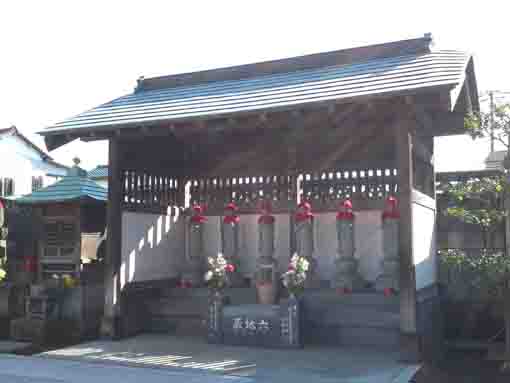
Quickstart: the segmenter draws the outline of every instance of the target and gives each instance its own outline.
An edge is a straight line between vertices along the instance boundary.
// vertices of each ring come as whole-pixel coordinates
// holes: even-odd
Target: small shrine
[[[43,342],[48,338],[51,326],[57,323],[67,330],[59,335],[77,339],[99,333],[99,319],[102,314],[102,297],[104,280],[102,260],[104,256],[104,241],[106,233],[106,211],[107,191],[86,177],[86,172],[78,166],[80,160],[75,160],[75,165],[66,176],[54,184],[17,199],[15,204],[31,211],[32,219],[36,227],[36,234],[33,240],[32,252],[24,255],[23,271],[27,285],[24,315],[11,322],[11,335],[14,339]]]
[[[434,137],[464,132],[464,114],[479,109],[472,56],[461,52],[433,50],[431,36],[189,74],[139,79],[135,92],[41,131],[50,150],[73,140],[109,140],[108,242],[105,301],[102,334],[111,337],[129,336],[145,331],[202,336],[214,342],[286,347],[316,343],[346,346],[371,346],[397,348],[408,357],[418,357],[431,344],[441,344],[436,327],[429,325],[440,310],[435,243],[435,214]]]

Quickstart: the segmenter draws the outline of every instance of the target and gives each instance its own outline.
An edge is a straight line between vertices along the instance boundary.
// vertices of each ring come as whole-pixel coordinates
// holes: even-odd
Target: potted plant
[[[309,267],[309,263],[306,258],[295,253],[292,257],[287,271],[281,276],[283,284],[289,292],[291,298],[294,299],[303,292],[306,280]]]

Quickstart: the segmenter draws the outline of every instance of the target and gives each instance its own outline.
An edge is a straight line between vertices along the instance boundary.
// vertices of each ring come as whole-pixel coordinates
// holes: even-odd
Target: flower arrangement
[[[235,272],[235,266],[232,264],[227,262],[222,253],[218,253],[217,257],[208,257],[208,271],[204,274],[204,279],[208,287],[216,290],[220,290],[226,287],[229,283],[229,274]]]
[[[307,259],[302,256],[298,256],[296,252],[292,257],[287,271],[281,276],[283,284],[288,290],[291,294],[296,295],[303,291],[305,282],[307,277],[307,273],[309,268],[309,263]]]

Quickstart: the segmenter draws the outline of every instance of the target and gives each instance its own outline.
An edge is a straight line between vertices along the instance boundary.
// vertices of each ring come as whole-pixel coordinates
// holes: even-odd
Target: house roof
[[[88,172],[87,176],[91,179],[99,179],[108,178],[108,166],[106,165],[100,165]]]
[[[85,172],[80,169],[73,171],[75,168],[74,166],[69,176],[63,178],[57,182],[44,188],[38,190],[30,194],[17,199],[15,203],[22,204],[39,204],[88,200],[103,201],[107,201],[108,197],[108,193],[106,189],[101,186],[87,177]]]
[[[508,152],[506,150],[502,150],[500,151],[495,151],[490,153],[487,157],[485,161],[486,168],[489,169],[500,170],[504,170],[504,167],[503,162]]]
[[[14,126],[9,127],[11,128],[0,129],[0,139],[4,137],[15,136],[22,140],[25,144],[38,153],[42,160],[52,165],[66,169],[70,169],[66,166],[58,163],[53,160],[53,158],[40,148],[31,141],[24,135]]]
[[[296,106],[321,102],[346,102],[373,96],[411,94],[420,91],[442,88],[449,90],[457,89],[456,96],[460,94],[466,75],[470,72],[472,87],[477,90],[472,67],[472,59],[469,54],[455,51],[430,51],[431,37],[422,38],[274,61],[186,74],[146,79],[141,78],[134,93],[121,97],[71,118],[56,124],[39,133],[47,137],[46,142],[49,148],[57,147],[71,140],[64,135],[71,133],[78,136],[87,132],[153,125],[166,122],[229,116],[233,114],[290,109]],[[477,97],[472,97],[474,104],[477,108]],[[51,140],[52,136],[60,136],[60,140]]]

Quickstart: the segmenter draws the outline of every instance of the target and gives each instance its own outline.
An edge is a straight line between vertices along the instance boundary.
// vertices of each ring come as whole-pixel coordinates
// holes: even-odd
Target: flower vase
[[[271,305],[276,303],[276,285],[270,282],[265,282],[263,283],[258,283],[256,287],[257,289],[257,295],[258,303],[261,304],[267,304]]]

